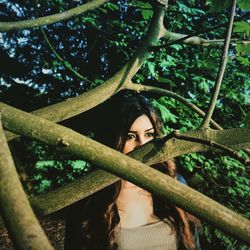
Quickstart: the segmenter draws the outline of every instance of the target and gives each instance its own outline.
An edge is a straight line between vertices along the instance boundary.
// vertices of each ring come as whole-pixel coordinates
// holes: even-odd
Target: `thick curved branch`
[[[219,228],[231,235],[241,240],[250,244],[250,222],[246,219],[200,193],[187,186],[183,185],[176,180],[146,165],[110,148],[92,140],[69,129],[33,115],[11,107],[2,103],[0,108],[3,118],[3,124],[5,128],[12,131],[41,141],[48,144],[63,148],[69,152],[98,166],[103,169],[129,181],[149,191],[157,194],[176,205]],[[216,131],[223,133],[224,131]]]
[[[183,97],[171,91],[170,91],[160,88],[152,86],[141,85],[139,84],[129,83],[126,85],[126,89],[133,90],[139,92],[149,92],[157,94],[157,95],[166,96],[173,98],[177,100],[194,111],[198,114],[203,117],[205,117],[205,113],[194,104],[193,104],[187,100]],[[213,127],[219,130],[220,130],[224,129],[218,124],[214,121],[212,119],[211,123]]]
[[[236,6],[236,4],[237,0],[233,0],[232,3],[232,7],[229,21],[227,33],[226,35],[225,42],[222,55],[221,60],[219,71],[217,75],[215,86],[213,91],[213,95],[210,101],[209,107],[205,117],[202,123],[201,128],[206,128],[208,127],[214,110],[216,105],[216,101],[217,101],[220,89],[224,74],[227,62],[227,57],[229,46],[232,31],[233,25],[234,17]]]
[[[32,249],[36,250],[53,249],[48,240],[35,216],[24,191],[21,184],[13,162],[3,130],[2,125],[0,119],[0,146],[1,144],[0,153],[0,202],[1,214],[3,218],[11,238],[16,249]]]
[[[70,63],[64,60],[57,52],[50,42],[43,28],[41,28],[41,32],[47,44],[53,53],[60,62],[62,62],[63,65],[77,77],[81,80],[85,81],[89,83],[93,83],[92,82],[75,70],[73,68]]]
[[[162,37],[163,33],[163,20],[165,12],[163,8],[159,7],[155,11],[145,39],[131,58],[125,66],[112,77],[101,85],[83,94],[78,96],[56,104],[37,110],[31,113],[54,122],[58,122],[69,118],[79,114],[88,110],[98,105],[106,100],[114,94],[123,89],[126,88],[126,84],[128,84],[131,80],[131,79],[140,68],[143,63],[151,53],[150,48]],[[17,136],[9,133],[7,133],[8,137],[8,141],[11,137],[11,139],[17,138]]]
[[[7,32],[15,30],[29,29],[51,24],[56,22],[63,21],[76,16],[84,13],[90,10],[92,10],[102,5],[108,1],[106,0],[94,0],[92,1],[64,12],[48,16],[42,17],[32,20],[17,21],[9,22],[0,22],[0,32]]]

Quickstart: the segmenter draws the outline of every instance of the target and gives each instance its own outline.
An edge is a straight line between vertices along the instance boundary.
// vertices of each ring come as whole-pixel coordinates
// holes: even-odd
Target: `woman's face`
[[[125,145],[122,152],[126,154],[138,147],[144,144],[153,139],[154,139],[155,132],[152,124],[150,120],[147,115],[143,114],[137,118],[131,126],[129,130],[125,144]]]

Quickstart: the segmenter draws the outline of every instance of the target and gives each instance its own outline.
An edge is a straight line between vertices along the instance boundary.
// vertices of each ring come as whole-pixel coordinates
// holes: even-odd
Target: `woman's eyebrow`
[[[155,128],[152,128],[154,127],[150,128],[144,131],[147,132],[151,130]],[[130,129],[129,133],[135,133],[136,135],[137,131],[131,131]]]

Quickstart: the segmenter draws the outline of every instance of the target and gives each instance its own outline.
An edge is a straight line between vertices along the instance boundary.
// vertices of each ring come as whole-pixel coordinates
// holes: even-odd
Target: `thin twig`
[[[236,7],[236,0],[233,0],[228,27],[227,33],[226,35],[225,42],[221,59],[220,67],[219,71],[217,75],[216,82],[214,89],[212,99],[211,97],[209,108],[208,110],[201,126],[201,128],[205,128],[209,126],[210,121],[215,108],[216,102],[217,101],[220,89],[224,74],[227,62],[227,57],[230,41],[233,25],[234,19],[234,15]]]
[[[62,58],[57,52],[50,42],[43,28],[40,28],[42,34],[46,42],[51,50],[58,60],[62,62],[65,67],[69,70],[76,76],[81,80],[83,80],[91,84],[93,83],[85,77],[83,76],[75,70],[73,69],[70,63]]]
[[[238,160],[242,163],[246,165],[250,165],[250,160],[243,157],[237,152],[221,144],[214,142],[216,141],[211,141],[199,138],[192,137],[183,135],[181,135],[179,131],[173,131],[175,132],[171,133],[172,136],[177,139],[182,140],[199,143],[221,150],[225,152],[234,158]]]

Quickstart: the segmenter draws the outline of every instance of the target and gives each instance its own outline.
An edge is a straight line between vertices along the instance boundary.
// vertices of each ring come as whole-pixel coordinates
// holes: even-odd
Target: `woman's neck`
[[[121,227],[126,228],[136,227],[155,222],[159,220],[159,218],[153,214],[153,203],[151,194],[147,191],[127,181],[122,180],[122,186],[120,194],[119,194],[116,202],[118,209],[120,220]]]

